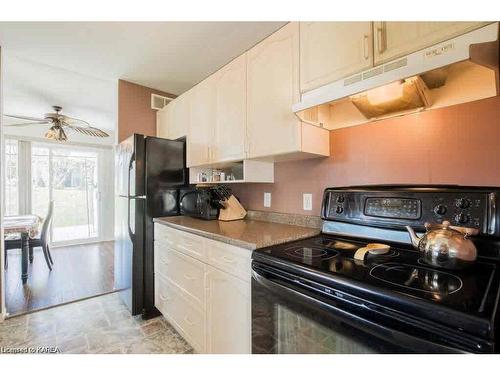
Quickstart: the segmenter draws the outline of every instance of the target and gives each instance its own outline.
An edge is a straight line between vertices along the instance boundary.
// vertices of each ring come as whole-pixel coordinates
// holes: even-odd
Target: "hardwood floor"
[[[113,291],[114,287],[114,241],[109,241],[91,244],[68,246],[50,249],[54,263],[52,272],[47,268],[41,248],[34,248],[34,261],[29,266],[27,283],[23,285],[21,278],[21,250],[8,250],[8,268],[5,272],[6,298],[6,304],[7,312],[11,315],[27,312]]]

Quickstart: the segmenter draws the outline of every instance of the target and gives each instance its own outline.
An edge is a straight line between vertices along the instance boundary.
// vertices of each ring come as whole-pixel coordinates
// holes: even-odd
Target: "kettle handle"
[[[437,223],[432,223],[426,222],[424,225],[424,226],[427,231],[435,229],[450,229],[448,228],[454,229],[452,228],[454,227],[450,226],[450,222],[445,220],[441,224]]]
[[[460,232],[461,233],[466,237],[470,236],[474,236],[479,234],[479,229],[475,228],[464,227],[454,226],[450,226],[449,228]]]
[[[479,229],[475,228],[456,226],[452,226],[449,221],[443,221],[442,224],[437,224],[425,223],[424,225],[427,231],[433,229],[443,228],[444,229],[451,229],[459,232],[463,234],[465,237],[477,235],[479,234]]]

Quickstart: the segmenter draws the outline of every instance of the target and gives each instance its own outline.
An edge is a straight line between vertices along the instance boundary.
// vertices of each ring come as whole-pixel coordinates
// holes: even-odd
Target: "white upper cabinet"
[[[291,109],[292,105],[300,99],[299,84],[299,24],[295,22],[288,24],[257,45],[248,52],[247,83],[247,131],[248,157],[251,158],[293,152],[300,149],[300,122]]]
[[[292,105],[300,100],[299,77],[299,23],[293,22],[288,24],[254,47],[247,54],[247,140],[248,158],[267,159],[277,161],[306,157],[323,156],[329,155],[329,131],[303,123],[297,118],[291,109]]]
[[[163,108],[157,112],[157,136],[162,138],[171,139],[176,139],[182,137],[187,136],[189,121],[189,106],[188,108],[189,93],[186,93],[172,101]]]
[[[187,141],[187,167],[209,164],[211,161],[210,156],[213,145],[215,125],[215,89],[213,75],[193,88],[189,103],[189,109],[190,113],[189,120],[189,127]]]
[[[306,92],[350,75],[371,67],[373,63],[372,22],[300,22],[300,82],[301,92]]]
[[[374,56],[375,65],[381,64],[396,58],[419,50],[470,31],[486,24],[485,22],[374,22],[374,47],[375,51]]]
[[[170,122],[171,110],[175,103],[172,101],[160,110],[157,111],[156,116],[157,136],[161,138],[165,138],[169,139],[169,135],[168,131],[169,131]]]
[[[215,117],[214,144],[210,151],[211,155],[210,159],[214,162],[241,160],[245,158],[246,114],[246,54],[243,54],[222,68],[217,72],[213,76],[215,88]]]
[[[172,108],[170,117],[168,134],[170,139],[176,139],[187,135],[189,122],[189,108],[190,92],[186,92],[179,97],[173,102],[174,106]]]

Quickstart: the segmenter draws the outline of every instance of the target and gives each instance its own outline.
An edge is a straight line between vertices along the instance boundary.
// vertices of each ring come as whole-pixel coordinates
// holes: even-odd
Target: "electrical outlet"
[[[264,207],[271,207],[271,193],[269,193],[265,192],[264,195]]]
[[[304,193],[303,196],[303,209],[306,210],[312,210],[312,194],[310,193]]]

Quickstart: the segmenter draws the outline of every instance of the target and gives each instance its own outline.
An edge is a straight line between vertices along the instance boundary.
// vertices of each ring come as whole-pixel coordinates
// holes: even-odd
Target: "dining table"
[[[36,215],[19,215],[17,216],[4,216],[3,220],[4,238],[8,240],[10,236],[17,234],[20,235],[22,255],[21,266],[21,274],[22,282],[26,283],[28,276],[28,261],[33,262],[33,253],[29,246],[29,239],[37,236],[38,235],[41,218]]]

